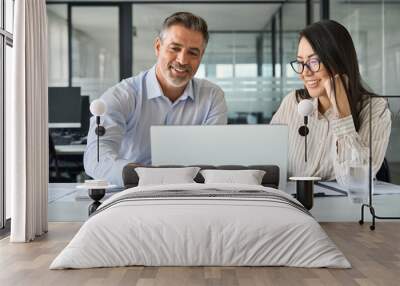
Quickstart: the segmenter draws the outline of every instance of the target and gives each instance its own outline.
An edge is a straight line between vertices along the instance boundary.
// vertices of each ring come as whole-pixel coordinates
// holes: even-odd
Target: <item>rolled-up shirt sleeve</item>
[[[135,92],[127,87],[128,83],[124,81],[118,85],[107,90],[101,98],[105,103],[107,107],[107,111],[105,115],[101,117],[101,124],[105,127],[106,131],[105,135],[101,136],[99,147],[99,162],[97,162],[97,135],[95,134],[96,124],[95,117],[91,117],[90,128],[88,133],[86,149],[84,155],[84,164],[85,172],[90,176],[96,179],[106,179],[111,184],[115,184],[119,186],[123,186],[122,173],[124,166],[131,162],[120,157],[119,152],[122,140],[126,130],[126,126],[135,104],[133,96],[129,96],[129,92]]]
[[[337,140],[335,148],[334,152],[334,166],[336,179],[338,183],[344,186],[348,186],[352,180],[352,175],[351,168],[357,167],[368,166],[369,162],[369,137],[370,133],[369,126],[369,104],[360,112],[360,119],[361,125],[358,133],[356,131],[352,117],[351,115],[344,118],[337,119],[333,121],[332,131]],[[377,173],[383,162],[388,144],[391,130],[391,113],[387,105],[387,101],[383,99],[374,99],[372,104],[372,119],[371,123],[372,145],[372,169],[373,177]]]

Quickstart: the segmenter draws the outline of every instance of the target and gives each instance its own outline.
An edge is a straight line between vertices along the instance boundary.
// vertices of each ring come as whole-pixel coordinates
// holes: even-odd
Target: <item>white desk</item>
[[[76,183],[51,183],[49,186],[49,221],[85,221],[87,218],[87,208],[93,202],[90,200],[77,200],[77,194]],[[312,215],[320,222],[358,222],[361,216],[361,205],[352,203],[348,197],[344,196],[338,197],[314,197],[314,205],[311,211]],[[382,216],[400,216],[400,194],[394,195],[378,195],[374,196],[373,200],[376,213]],[[365,221],[371,221],[371,216],[367,209],[365,212]],[[377,219],[378,230],[379,228],[379,219]]]
[[[88,207],[92,202],[91,200],[81,201],[75,201],[76,192],[79,190],[75,187],[79,184],[75,183],[49,183],[48,194],[48,220],[51,222],[81,222],[85,221],[88,217]]]
[[[87,145],[55,145],[55,149],[58,155],[81,155],[84,153],[86,146]]]

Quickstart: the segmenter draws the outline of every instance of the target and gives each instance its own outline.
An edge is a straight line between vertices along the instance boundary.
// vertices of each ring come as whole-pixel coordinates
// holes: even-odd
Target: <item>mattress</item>
[[[50,269],[110,267],[137,265],[152,266],[277,266],[351,268],[350,264],[343,254],[330,239],[318,223],[302,205],[288,194],[275,189],[261,186],[230,184],[195,184],[190,184],[147,186],[137,187],[125,190],[106,200],[99,208],[84,224],[72,240],[50,265]]]

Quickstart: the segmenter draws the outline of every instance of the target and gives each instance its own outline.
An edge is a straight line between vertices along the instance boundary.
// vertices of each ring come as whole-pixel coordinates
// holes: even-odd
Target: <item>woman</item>
[[[325,180],[337,180],[341,185],[349,186],[362,177],[367,181],[369,156],[368,148],[369,144],[369,96],[374,95],[363,86],[359,70],[356,52],[350,34],[341,24],[331,20],[316,22],[300,32],[297,56],[296,60],[291,62],[291,66],[304,82],[304,88],[291,93],[284,98],[278,110],[271,120],[272,124],[287,124],[289,128],[289,176],[318,176]],[[389,138],[391,127],[391,115],[385,99],[379,98],[372,98],[372,168],[374,176],[383,162]],[[297,112],[298,102],[304,99],[310,99],[314,106],[314,112],[309,118],[308,127],[310,132],[307,138],[308,142],[307,163],[304,159],[304,137],[300,136],[298,130],[304,123],[303,117]]]

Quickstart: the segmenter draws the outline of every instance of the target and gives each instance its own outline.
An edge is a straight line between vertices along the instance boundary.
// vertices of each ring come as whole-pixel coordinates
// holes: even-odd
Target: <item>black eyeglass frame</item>
[[[318,72],[320,70],[321,62],[320,60],[316,58],[313,58],[311,59],[304,63],[305,62],[301,62],[297,60],[295,60],[291,61],[290,64],[292,68],[297,74],[301,74],[304,70],[304,68],[306,65],[308,69],[313,72]],[[310,66],[309,63],[312,60],[316,60],[318,63],[318,69],[314,71]],[[297,64],[301,64],[302,66],[301,71],[298,72],[294,66],[295,62]]]

